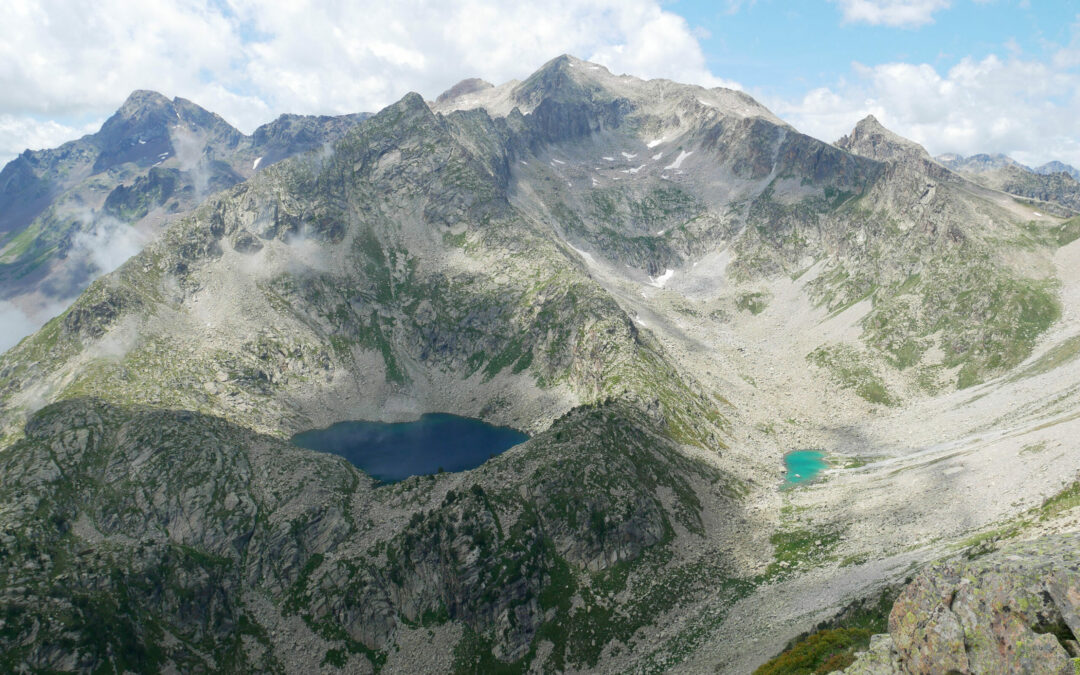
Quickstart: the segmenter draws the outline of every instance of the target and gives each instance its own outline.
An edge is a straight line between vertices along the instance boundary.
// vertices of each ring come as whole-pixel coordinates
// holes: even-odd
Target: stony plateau
[[[68,309],[0,357],[0,658],[9,670],[228,672],[749,672],[847,605],[913,579],[891,612],[897,623],[850,666],[860,672],[925,672],[953,657],[959,672],[989,672],[992,649],[1038,634],[1023,663],[1073,666],[1073,645],[1036,589],[1049,583],[1067,599],[1075,589],[1076,433],[1080,387],[1080,224],[1061,200],[1050,208],[955,171],[869,117],[834,145],[801,134],[744,93],[613,75],[601,66],[563,55],[522,82],[464,81],[430,103],[414,93],[346,129],[332,144],[247,172],[179,215],[141,252],[90,285]],[[473,470],[379,485],[342,459],[292,447],[291,434],[349,419],[404,420],[437,410],[528,430],[533,438]],[[781,491],[784,453],[821,448],[832,467],[810,485]],[[152,167],[112,198],[116,209],[168,189]],[[918,647],[918,637],[959,628],[975,635]],[[1052,604],[1075,639],[1075,599]],[[110,145],[92,161],[128,161],[126,151]],[[1028,605],[1002,625],[1003,606]],[[940,608],[945,593],[969,599]],[[145,115],[137,101],[124,119]]]

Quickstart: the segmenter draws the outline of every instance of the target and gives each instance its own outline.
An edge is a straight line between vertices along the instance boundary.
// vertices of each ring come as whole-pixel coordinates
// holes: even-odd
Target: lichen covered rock
[[[870,647],[845,673],[975,673],[1074,673],[1080,658],[1076,640],[1080,627],[1080,536],[1072,533],[1022,543],[977,560],[957,559],[936,564],[917,576],[898,597],[890,615],[888,636],[876,636]]]

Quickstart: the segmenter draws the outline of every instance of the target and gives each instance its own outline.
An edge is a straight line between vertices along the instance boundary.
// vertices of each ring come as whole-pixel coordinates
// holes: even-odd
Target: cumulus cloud
[[[0,164],[4,163],[27,148],[38,149],[58,146],[64,142],[91,132],[93,128],[66,125],[53,120],[44,120],[27,117],[20,117],[9,114],[0,114]]]
[[[1080,123],[1074,112],[1080,101],[1080,74],[1017,55],[1004,58],[992,54],[982,59],[964,58],[953,67],[941,72],[930,64],[888,63],[874,66],[854,65],[853,78],[840,81],[833,86],[814,89],[796,101],[770,100],[777,113],[807,133],[831,142],[849,131],[864,115],[873,114],[889,128],[926,146],[932,154],[951,152],[967,155],[982,152],[998,152],[1009,154],[1021,162],[1037,164],[1054,159],[1080,166]]]
[[[73,4],[64,0],[10,0],[0,4],[0,159],[8,159],[24,147],[54,146],[63,129],[36,120],[94,113],[100,121],[119,106],[131,89],[143,88],[192,99],[247,132],[281,112],[334,114],[378,110],[412,90],[431,98],[463,77],[477,76],[496,83],[524,76],[561,52],[596,60],[615,71],[709,85],[730,84],[712,76],[691,27],[680,16],[664,10],[658,0],[554,0],[548,3],[506,3],[499,0],[464,0],[391,3],[369,0],[343,3],[297,0],[282,4],[251,0],[162,0],[146,3],[110,0]],[[7,137],[22,136],[25,141],[5,140],[5,127],[12,130]]]
[[[914,27],[933,22],[933,14],[950,6],[950,0],[832,0],[841,10],[845,22],[902,27]]]
[[[141,251],[146,242],[144,235],[134,228],[113,218],[100,216],[95,220],[89,221],[87,229],[80,231],[73,237],[71,249],[68,253],[68,258],[86,261],[92,276],[86,283],[100,275],[106,274],[114,270],[130,258]]]

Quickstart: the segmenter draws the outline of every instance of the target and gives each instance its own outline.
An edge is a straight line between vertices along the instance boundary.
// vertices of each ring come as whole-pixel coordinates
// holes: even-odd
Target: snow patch
[[[261,155],[260,157],[256,158],[253,163],[252,168],[253,171],[257,169],[261,162],[263,158]]]
[[[606,161],[610,161],[608,162],[614,161],[614,157],[611,157],[605,156],[601,158],[605,160]]]
[[[657,139],[650,141],[646,144],[649,149],[653,148],[660,144],[664,142],[664,139]]]
[[[1042,216],[1042,214],[1038,212],[1033,212],[1035,216],[1040,217]]]
[[[660,160],[663,155],[662,151],[652,156],[652,160]]]
[[[141,145],[147,144],[146,143],[146,141],[142,139],[138,139],[138,143]]]
[[[633,153],[633,154],[625,152],[621,152],[622,156],[623,156],[628,160],[635,158],[637,155],[637,153]]]
[[[650,281],[652,285],[662,288],[675,274],[674,270],[668,268],[664,273],[656,277],[650,277]]]
[[[671,164],[663,168],[665,170],[679,169],[685,159],[689,157],[694,151],[681,151],[677,159]]]
[[[591,181],[593,186],[595,187],[599,185],[599,184],[596,178],[595,177],[591,177]]]
[[[557,164],[563,165],[566,162],[557,159],[553,159],[552,161]]]
[[[666,230],[666,227],[665,229],[661,229],[661,230],[657,232],[657,236],[662,236],[665,234]]]
[[[519,160],[522,165],[528,166],[528,164],[527,162],[523,160]]]

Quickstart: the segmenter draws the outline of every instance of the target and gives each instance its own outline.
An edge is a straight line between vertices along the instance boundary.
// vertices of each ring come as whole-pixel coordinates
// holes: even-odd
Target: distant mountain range
[[[1047,163],[1035,168],[1027,167],[1002,154],[979,154],[966,157],[949,154],[936,157],[937,161],[949,168],[982,185],[1030,199],[1051,203],[1061,207],[1059,214],[1066,215],[1080,213],[1080,171],[1069,165],[1056,161]]]
[[[210,194],[232,186],[286,157],[330,146],[367,114],[330,117],[283,115],[246,136],[218,116],[185,99],[170,100],[154,91],[135,91],[98,132],[51,150],[25,151],[0,171],[0,301],[27,315],[23,335],[61,310],[99,274],[110,271],[136,252],[177,218],[186,215]],[[0,335],[0,347],[6,348],[21,336],[13,324]]]
[[[978,154],[965,157],[957,154],[943,154],[936,157],[937,161],[954,170],[962,170],[977,173],[1013,166],[1023,170],[1042,175],[1051,175],[1057,173],[1064,173],[1075,179],[1080,180],[1080,171],[1070,165],[1057,161],[1048,162],[1033,168],[1022,164],[1003,154]]]

